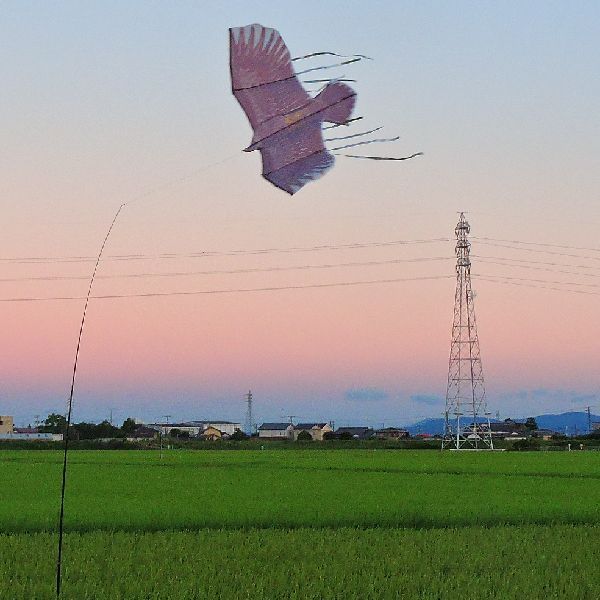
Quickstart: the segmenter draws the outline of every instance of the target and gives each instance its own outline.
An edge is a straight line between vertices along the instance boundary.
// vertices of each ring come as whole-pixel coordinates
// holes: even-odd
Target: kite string
[[[189,174],[156,187],[140,194],[129,201],[121,204],[115,214],[100,248],[91,277],[85,301],[78,337],[73,368],[64,438],[64,446],[62,476],[59,524],[59,534],[56,571],[56,598],[60,597],[62,574],[62,553],[64,533],[64,506],[66,486],[68,450],[69,442],[69,428],[71,423],[74,392],[78,361],[87,311],[95,278],[100,264],[103,252],[114,227],[123,208],[127,205],[139,202],[159,191],[173,187],[212,167],[228,161],[239,154],[232,155],[204,166]]]
[[[225,163],[241,155],[237,152],[223,158],[204,165],[201,167],[192,171],[185,175],[158,185],[150,189],[135,196],[130,200],[122,205],[123,206],[140,202],[160,191],[171,188],[190,180],[197,175],[211,168]]]
[[[75,385],[78,361],[86,315],[96,274],[101,260],[102,254],[115,224],[125,204],[121,204],[116,212],[100,248],[92,275],[90,281],[82,315],[75,355],[73,368],[64,438],[64,448],[62,474],[61,496],[59,526],[59,534],[56,573],[56,597],[60,598],[62,571],[62,552],[64,532],[64,505],[66,485],[68,449],[69,441],[69,431],[72,415],[73,398]]]

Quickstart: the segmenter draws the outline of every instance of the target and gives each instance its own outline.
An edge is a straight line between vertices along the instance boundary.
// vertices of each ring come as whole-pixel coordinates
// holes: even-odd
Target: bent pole
[[[64,525],[64,507],[67,472],[67,464],[69,440],[69,432],[71,423],[73,399],[79,355],[87,310],[95,278],[104,249],[119,215],[125,204],[121,204],[115,214],[100,248],[90,281],[84,306],[79,332],[74,361],[70,391],[68,403],[68,408],[64,438],[64,445],[61,494],[59,525],[59,529],[58,548],[56,570],[56,597],[60,598],[61,587],[62,565],[62,556]]]

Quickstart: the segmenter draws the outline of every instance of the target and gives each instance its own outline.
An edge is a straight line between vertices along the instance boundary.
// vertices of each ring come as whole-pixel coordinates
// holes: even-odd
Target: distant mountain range
[[[569,435],[588,432],[588,417],[587,412],[567,412],[559,414],[545,414],[535,416],[538,427],[542,429],[548,429]],[[421,433],[426,433],[434,435],[443,433],[444,425],[444,418],[429,418],[405,427],[413,435]],[[592,422],[600,422],[600,416],[592,414],[591,417]],[[526,419],[515,419],[516,422],[524,422]],[[491,419],[492,422],[497,422],[497,419]]]

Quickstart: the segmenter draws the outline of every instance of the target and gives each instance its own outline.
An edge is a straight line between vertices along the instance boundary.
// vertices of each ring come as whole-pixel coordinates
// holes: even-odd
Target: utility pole
[[[474,305],[474,296],[471,283],[470,243],[468,237],[471,228],[462,211],[455,229],[456,241],[455,251],[457,259],[456,270],[457,276],[447,388],[444,431],[441,449],[468,450],[493,450],[489,414],[486,406],[484,381],[476,323]],[[487,422],[482,424],[483,416]]]
[[[169,425],[169,420],[171,417],[171,415],[165,415],[163,416],[164,422],[162,426],[161,424],[160,430],[161,434],[160,435],[160,457],[162,460],[163,456],[163,436],[167,434],[165,425]]]
[[[252,410],[253,396],[251,391],[249,390],[247,394],[244,396],[246,400],[247,406],[246,410],[245,425],[246,433],[248,436],[252,436],[253,430],[253,419]]]

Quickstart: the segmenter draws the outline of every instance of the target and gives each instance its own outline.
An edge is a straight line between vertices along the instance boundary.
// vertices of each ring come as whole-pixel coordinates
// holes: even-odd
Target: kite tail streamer
[[[62,475],[61,498],[59,525],[59,531],[58,550],[56,570],[56,597],[59,598],[61,589],[63,535],[64,531],[64,505],[66,484],[69,437],[69,429],[71,421],[74,390],[76,377],[78,360],[87,310],[91,294],[94,281],[104,249],[119,215],[125,204],[121,204],[113,218],[107,233],[102,243],[90,281],[83,311],[78,338],[73,368],[69,399],[65,433],[64,434],[64,449]]]
[[[351,158],[364,159],[384,161],[402,161],[411,159],[418,156],[423,156],[424,154],[423,152],[419,152],[408,156],[402,157],[394,157],[372,156],[361,155],[341,154],[336,154],[336,156],[342,156]]]
[[[356,58],[360,59],[373,60],[373,58],[361,54],[345,55],[339,54],[334,52],[326,51],[318,51],[320,52],[315,52],[305,55],[297,57],[291,59],[291,62],[306,59],[319,56],[333,56],[341,58]]]
[[[381,126],[374,129],[363,132],[345,136],[324,139],[324,142],[329,142],[333,141],[349,139],[366,135],[368,135],[377,131],[381,130],[384,126]]]
[[[361,120],[365,117],[360,116],[358,117],[352,118],[347,120],[344,124],[334,124],[321,127],[323,128],[321,129],[326,130],[339,127],[343,125],[347,127],[350,123]]]
[[[370,140],[344,145],[329,149],[327,149],[331,151],[335,151],[347,148],[365,145],[373,143],[392,142],[399,140],[401,138],[398,136],[391,138],[386,138]]]
[[[341,81],[342,82],[357,82],[357,80],[353,79],[348,79],[343,76],[341,77],[337,78],[330,78],[310,80],[303,80],[302,83],[310,84],[319,83],[329,83]]]
[[[349,60],[334,64],[310,68],[302,71],[297,72],[296,75],[297,76],[316,71],[329,69],[333,68],[337,68],[342,66],[358,62],[363,59],[358,58],[354,58]]]

